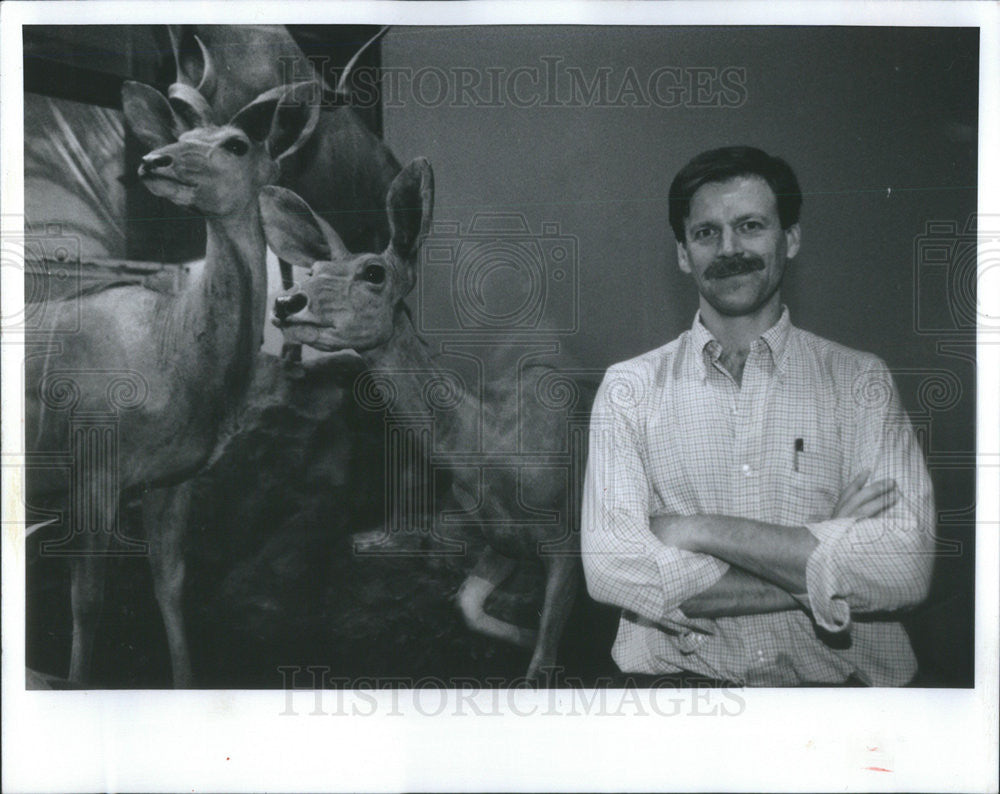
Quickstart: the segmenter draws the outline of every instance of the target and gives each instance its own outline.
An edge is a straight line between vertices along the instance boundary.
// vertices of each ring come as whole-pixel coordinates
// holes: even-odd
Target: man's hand
[[[800,597],[791,594],[805,592],[805,563],[818,541],[803,527],[783,527],[724,516],[699,516],[659,515],[650,518],[650,531],[663,544],[694,552],[713,554],[733,566],[716,585],[684,602],[681,607],[686,616],[712,618],[807,608]],[[844,488],[832,513],[832,518],[872,518],[892,507],[900,497],[895,481],[888,479],[864,485],[871,472],[866,469]]]
[[[864,485],[870,474],[870,470],[864,470],[843,490],[833,511],[832,518],[872,518],[891,508],[898,500],[900,496],[896,482],[891,479],[880,480],[866,486]]]

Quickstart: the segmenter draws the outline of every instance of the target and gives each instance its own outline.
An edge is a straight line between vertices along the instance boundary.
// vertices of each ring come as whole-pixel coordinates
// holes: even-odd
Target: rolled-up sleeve
[[[591,418],[589,449],[582,508],[581,543],[583,565],[589,593],[595,600],[617,606],[670,629],[711,632],[712,621],[687,618],[679,609],[680,604],[716,584],[729,566],[716,558],[663,545],[649,530],[650,490],[643,458],[639,428],[640,396],[645,390],[635,384],[639,374],[613,367],[607,373],[596,396]]]
[[[935,511],[932,485],[920,447],[888,370],[881,361],[877,361],[858,376],[853,391],[853,409],[856,431],[851,478],[866,469],[870,470],[869,482],[893,478],[901,496],[892,508],[870,519],[838,518],[806,525],[819,542],[806,563],[806,584],[811,609],[818,624],[831,632],[849,629],[852,614],[889,612],[914,606],[926,598],[929,589],[935,548]]]

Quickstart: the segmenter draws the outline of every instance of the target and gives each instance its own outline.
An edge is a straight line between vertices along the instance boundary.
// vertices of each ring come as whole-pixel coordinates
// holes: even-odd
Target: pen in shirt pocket
[[[799,462],[800,454],[804,453],[804,439],[800,437],[795,439],[794,444],[793,469],[794,472],[800,472]]]

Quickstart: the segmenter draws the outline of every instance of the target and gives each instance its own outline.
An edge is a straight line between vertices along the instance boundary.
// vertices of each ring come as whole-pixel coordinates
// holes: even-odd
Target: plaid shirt
[[[623,672],[658,673],[688,672],[749,685],[768,686],[842,682],[852,676],[875,686],[906,684],[916,672],[916,661],[904,628],[884,613],[915,605],[927,596],[933,559],[935,516],[931,484],[921,452],[886,366],[877,357],[846,348],[792,326],[785,308],[779,322],[752,344],[739,386],[719,362],[721,347],[696,316],[693,328],[665,346],[608,369],[593,406],[581,539],[588,589],[595,599],[624,609],[612,655]],[[719,559],[662,545],[649,531],[649,515],[720,514],[791,526],[804,526],[820,541],[807,561],[805,609],[718,619],[687,618],[678,605],[715,584],[729,568]],[[830,519],[841,491],[864,469],[871,469],[870,481],[895,478],[901,497],[894,507],[871,519]]]

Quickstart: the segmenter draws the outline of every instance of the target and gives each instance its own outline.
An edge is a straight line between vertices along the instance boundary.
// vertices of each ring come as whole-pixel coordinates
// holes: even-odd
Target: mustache
[[[763,270],[765,266],[762,258],[758,256],[741,256],[719,257],[704,270],[704,277],[708,279],[718,279],[759,270]]]

